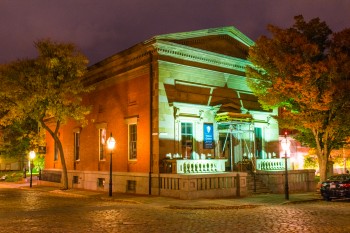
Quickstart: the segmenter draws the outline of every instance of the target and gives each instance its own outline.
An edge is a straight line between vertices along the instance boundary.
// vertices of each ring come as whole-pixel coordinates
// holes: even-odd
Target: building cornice
[[[158,55],[162,55],[167,57],[171,57],[187,61],[195,62],[204,64],[233,70],[241,72],[245,72],[247,65],[252,65],[249,61],[216,53],[183,45],[180,45],[172,42],[162,41],[158,41],[152,45],[156,50]]]
[[[144,42],[145,44],[150,43],[151,43],[156,40],[156,41],[163,40],[179,40],[195,38],[209,36],[226,35],[236,40],[249,47],[254,45],[254,42],[252,40],[242,33],[239,30],[232,26],[228,26],[226,27],[212,28],[208,29],[185,32],[173,33],[161,35],[156,36]]]
[[[195,38],[207,35],[228,35],[249,47],[252,43],[250,40],[237,30],[237,31],[232,27],[226,27],[224,28],[203,30],[186,33],[179,33],[157,36],[151,40],[140,43],[130,48],[108,58],[90,67],[89,67],[85,81],[86,85],[92,85],[115,76],[122,74],[146,65],[152,62],[156,62],[161,60],[176,63],[186,64],[186,62],[192,66],[204,68],[211,70],[218,70],[222,72],[223,69],[230,73],[237,73],[244,74],[247,66],[252,64],[248,61],[243,59],[208,51],[203,49],[193,47],[189,45],[181,44],[169,41],[166,39],[174,39]]]

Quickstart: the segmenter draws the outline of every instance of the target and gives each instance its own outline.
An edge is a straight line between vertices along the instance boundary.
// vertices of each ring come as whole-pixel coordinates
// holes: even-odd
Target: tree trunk
[[[325,181],[327,178],[327,167],[328,161],[327,156],[325,156],[321,151],[321,155],[318,155],[319,170],[320,174],[320,182]]]
[[[56,142],[59,149],[60,154],[60,158],[62,169],[62,176],[61,181],[63,191],[68,189],[68,180],[67,169],[64,154],[62,144],[58,137],[57,138],[57,134],[56,137],[55,142]]]
[[[327,142],[326,144],[324,141],[322,146],[321,141],[322,139],[319,138],[319,134],[317,130],[313,130],[316,142],[316,148],[318,160],[320,177],[320,182],[325,181],[327,178],[327,171],[328,157],[330,153]]]
[[[60,187],[64,190],[67,190],[68,188],[68,180],[67,169],[64,155],[63,148],[62,144],[58,136],[58,131],[60,127],[60,122],[58,121],[56,122],[56,126],[55,131],[52,131],[50,127],[47,126],[43,119],[39,121],[45,130],[47,130],[54,140],[54,141],[58,147],[60,154],[60,158],[62,169],[62,174],[61,181],[62,187]]]
[[[322,148],[319,145],[317,148],[317,154],[319,166],[320,178],[320,182],[325,181],[327,178],[327,174],[328,166],[327,168],[328,163],[328,159],[331,151],[330,150],[327,145],[327,143],[325,143]]]

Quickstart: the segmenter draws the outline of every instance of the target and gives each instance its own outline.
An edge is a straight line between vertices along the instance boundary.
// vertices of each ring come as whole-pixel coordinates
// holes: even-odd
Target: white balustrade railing
[[[200,173],[207,173],[224,172],[225,170],[225,163],[228,159],[208,159],[200,160],[184,159],[182,160],[176,160],[176,173],[180,174],[183,173],[193,173],[191,174]]]
[[[284,158],[280,158],[278,159],[257,159],[256,162],[256,169],[259,170],[272,171],[285,170],[285,160]],[[290,161],[291,160],[287,159],[287,168],[290,169]]]

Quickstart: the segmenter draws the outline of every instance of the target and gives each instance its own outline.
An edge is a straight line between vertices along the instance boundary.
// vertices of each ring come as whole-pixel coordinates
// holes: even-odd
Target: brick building
[[[254,43],[233,26],[188,32],[160,35],[135,45],[90,67],[85,80],[86,84],[95,86],[95,90],[84,98],[84,104],[92,105],[92,112],[87,116],[88,124],[83,127],[77,123],[71,122],[61,128],[60,134],[66,158],[70,187],[98,190],[108,190],[110,152],[105,144],[111,132],[117,143],[113,152],[113,191],[118,192],[129,192],[160,195],[180,196],[181,189],[187,188],[187,196],[192,190],[203,191],[203,196],[218,196],[214,194],[209,194],[205,187],[213,185],[220,190],[224,182],[229,191],[220,196],[227,196],[237,191],[237,184],[246,182],[243,178],[235,178],[247,163],[255,167],[255,160],[278,154],[278,123],[270,116],[277,113],[264,111],[247,85],[245,74],[245,67],[250,64],[247,60],[248,49]],[[60,172],[60,162],[52,139],[47,136],[47,148],[45,176],[49,180]],[[193,183],[188,179],[194,175],[201,178]]]

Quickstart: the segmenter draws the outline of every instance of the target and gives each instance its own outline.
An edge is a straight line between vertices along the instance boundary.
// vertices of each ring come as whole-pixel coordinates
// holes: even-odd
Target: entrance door
[[[219,147],[220,157],[228,159],[228,160],[225,165],[225,170],[227,171],[231,171],[231,165],[233,162],[233,160],[231,164],[231,156],[230,141],[230,135],[228,134],[220,133],[219,136]]]
[[[182,122],[181,125],[181,143],[182,157],[190,160],[193,149],[193,123],[189,122]]]

